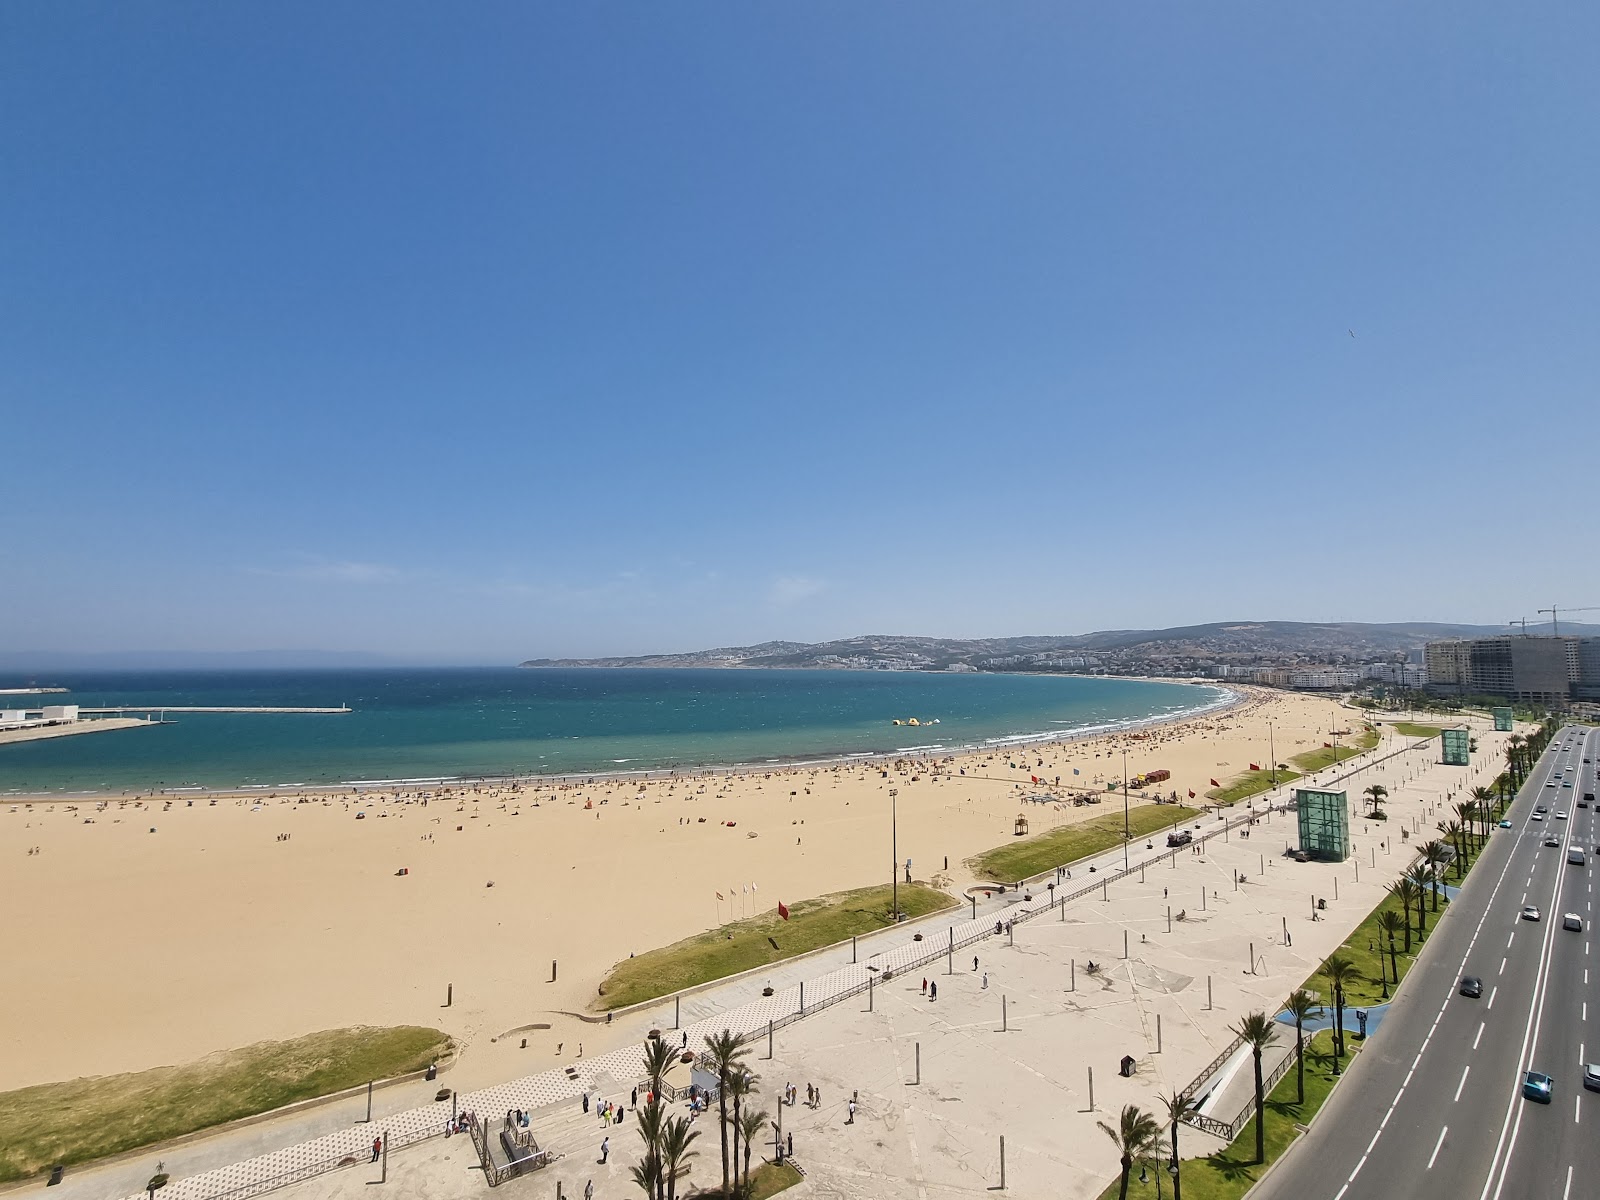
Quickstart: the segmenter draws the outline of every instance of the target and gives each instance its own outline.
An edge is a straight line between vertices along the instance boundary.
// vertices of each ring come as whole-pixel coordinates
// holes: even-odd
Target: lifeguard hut
[[[1026,816],[1019,813],[1014,822],[1014,836],[1021,836],[1026,835],[1029,831],[1029,822]]]

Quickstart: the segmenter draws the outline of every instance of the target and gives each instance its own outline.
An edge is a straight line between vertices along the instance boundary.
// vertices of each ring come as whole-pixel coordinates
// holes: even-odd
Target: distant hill
[[[981,639],[960,639],[894,635],[869,635],[818,643],[771,641],[751,646],[718,648],[682,653],[586,659],[532,659],[519,664],[528,668],[808,668],[945,670],[1102,670],[1111,672],[1204,670],[1205,666],[1356,662],[1407,656],[1429,641],[1449,637],[1480,637],[1507,634],[1508,628],[1422,622],[1376,624],[1240,621],[1153,630],[1117,630],[1075,635],[1045,635]],[[1563,623],[1562,631],[1587,636],[1600,635],[1600,626]]]

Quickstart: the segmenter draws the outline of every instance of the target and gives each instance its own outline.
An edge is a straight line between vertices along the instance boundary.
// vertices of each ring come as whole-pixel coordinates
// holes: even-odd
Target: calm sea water
[[[185,787],[287,786],[361,781],[664,769],[1007,743],[1166,717],[1218,704],[1228,695],[1220,688],[1112,679],[1007,675],[814,671],[540,670],[495,668],[147,673],[54,676],[47,682],[72,688],[71,696],[49,698],[85,706],[188,705],[351,706],[353,713],[338,715],[175,715],[169,725],[0,746],[0,792],[89,791]],[[940,721],[923,728],[894,727],[894,717]]]

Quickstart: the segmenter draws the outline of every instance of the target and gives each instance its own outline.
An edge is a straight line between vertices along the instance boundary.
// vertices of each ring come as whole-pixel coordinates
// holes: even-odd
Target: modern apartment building
[[[1600,698],[1600,638],[1528,636],[1505,636],[1477,639],[1456,639],[1428,643],[1424,654],[1429,688],[1435,691],[1493,695],[1543,702],[1563,701],[1572,698]]]

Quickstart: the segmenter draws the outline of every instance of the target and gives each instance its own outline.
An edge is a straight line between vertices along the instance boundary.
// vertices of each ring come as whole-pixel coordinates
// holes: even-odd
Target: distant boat
[[[918,727],[929,726],[940,723],[940,719],[920,720],[914,717],[907,719],[893,719],[893,726],[901,726]]]

